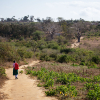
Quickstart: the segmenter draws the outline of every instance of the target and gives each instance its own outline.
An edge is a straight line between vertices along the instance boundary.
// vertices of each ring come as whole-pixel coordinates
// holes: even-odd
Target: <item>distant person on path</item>
[[[18,77],[18,72],[19,66],[14,60],[13,63],[14,61],[13,66],[13,75],[15,75],[15,79],[18,79],[17,75]]]

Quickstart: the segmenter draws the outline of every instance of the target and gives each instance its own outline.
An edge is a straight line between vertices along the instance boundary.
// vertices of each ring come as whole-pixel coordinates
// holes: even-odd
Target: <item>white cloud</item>
[[[47,6],[53,8],[51,7],[56,7],[54,8],[59,7],[63,8],[64,6],[68,6],[74,8],[72,7],[76,8],[80,7],[78,8],[83,8],[92,7],[100,9],[100,2],[92,1],[91,2],[87,1],[88,2],[84,1],[71,1],[67,2],[53,2],[49,3],[51,2],[46,3]]]
[[[97,19],[99,19],[100,13],[100,2],[94,1],[88,1],[86,2],[85,0],[83,1],[75,1],[61,2],[57,2],[47,3],[48,7],[53,8],[54,11],[58,10],[62,12],[57,12],[59,13],[65,17],[65,16],[72,18],[77,18],[75,17],[80,18],[84,18],[90,20],[92,20],[92,18]]]
[[[98,19],[99,21],[100,11],[98,9],[90,7],[86,7],[88,8],[83,8],[85,9],[81,10],[79,15],[82,17],[85,17],[89,19],[91,18],[91,21],[94,17],[94,19]]]

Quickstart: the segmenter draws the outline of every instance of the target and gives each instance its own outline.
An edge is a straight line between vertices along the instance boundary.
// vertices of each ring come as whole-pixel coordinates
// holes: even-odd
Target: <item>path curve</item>
[[[77,42],[77,39],[72,45],[71,43],[71,48],[74,48],[79,46],[80,42]],[[85,37],[81,37],[80,40],[81,40]]]
[[[19,74],[18,77],[19,78],[15,80],[15,78],[12,74],[13,69],[12,68],[6,69],[6,73],[8,78],[10,79],[6,81],[5,84],[0,90],[2,92],[5,94],[7,94],[7,98],[3,100],[58,100],[54,97],[46,97],[45,93],[43,92],[43,88],[41,87],[37,87],[37,80],[35,79],[31,79],[27,74],[26,76],[25,71],[23,74]],[[19,71],[23,70],[24,72],[24,67],[31,66],[36,64],[40,62],[38,61],[35,61],[31,62],[31,63],[27,65],[23,65],[19,67]]]

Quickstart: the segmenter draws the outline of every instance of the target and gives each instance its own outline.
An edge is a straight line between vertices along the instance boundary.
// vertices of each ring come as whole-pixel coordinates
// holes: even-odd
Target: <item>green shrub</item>
[[[38,48],[41,50],[45,49],[46,47],[46,45],[42,45]]]
[[[69,48],[64,48],[66,49],[61,49],[60,52],[62,53],[63,52],[67,54],[71,52],[75,52],[75,49]]]
[[[24,48],[19,48],[18,47],[17,52],[22,59],[27,58],[31,58],[33,56],[33,52],[29,51],[28,51]]]
[[[26,73],[27,75],[32,73],[32,71],[30,70],[26,70]]]
[[[47,49],[43,49],[41,54],[40,55],[40,60],[50,61],[51,60],[56,60],[57,58],[58,53],[59,55],[59,50],[49,49],[45,48]]]
[[[100,60],[100,58],[98,56],[94,56],[93,58],[92,56],[92,62],[96,62],[94,63],[99,64]]]
[[[44,33],[41,31],[36,30],[32,35],[33,36],[33,40],[35,40],[36,41],[41,39]]]
[[[53,79],[49,79],[44,85],[44,87],[47,87],[55,85],[54,84],[54,80]]]
[[[25,58],[31,58],[33,56],[33,52],[29,51],[26,51],[25,54]]]
[[[0,68],[0,76],[5,76],[6,75],[5,70],[5,68],[1,67]]]
[[[55,42],[50,42],[52,43],[49,43],[47,47],[53,49],[59,49],[59,45]]]
[[[100,98],[100,89],[96,91],[94,90],[89,90],[88,95],[87,93],[87,97],[90,99],[88,100],[99,100]]]
[[[98,75],[96,76],[93,77],[93,82],[100,82],[100,75]]]
[[[57,61],[61,63],[66,62],[67,63],[71,61],[75,61],[74,60],[70,55],[62,54],[63,55],[58,55],[57,60]]]
[[[25,58],[25,50],[21,48],[22,49],[18,49],[17,52],[23,60],[24,56]]]
[[[75,96],[73,97],[77,96],[77,91],[75,86],[69,86],[71,85],[66,86],[64,85],[60,85],[62,86],[58,86],[56,89],[56,91],[60,93],[61,91],[61,94],[65,95],[66,94],[70,97]]]
[[[67,55],[61,55],[59,56],[57,61],[63,63],[64,61],[65,63],[67,59]]]
[[[35,71],[33,71],[29,73],[33,74],[31,75],[33,76],[37,76],[39,74]]]
[[[12,61],[17,60],[17,62],[20,58],[20,57],[17,52],[15,48],[12,46],[6,43],[0,43],[0,59],[2,59],[2,61]]]
[[[80,65],[81,65],[85,66],[85,62],[81,61]]]
[[[70,66],[79,66],[79,65],[74,63]]]
[[[22,41],[18,41],[15,43],[15,47],[16,45],[17,47],[19,46],[23,46],[30,47],[28,46],[29,44],[30,43],[25,40],[20,40]]]
[[[22,74],[23,72],[23,71],[22,69],[21,71],[18,72]]]
[[[46,95],[48,96],[52,96],[56,95],[56,90],[54,89],[50,89],[49,91],[45,91]]]
[[[67,84],[78,81],[81,81],[81,77],[80,77],[73,73],[65,74],[67,73],[62,73],[57,77],[56,82],[59,83],[59,82],[63,84]]]
[[[50,61],[50,57],[46,54],[41,54],[40,56],[40,60],[45,61]]]
[[[24,40],[24,37],[21,36],[19,39],[20,41]]]
[[[59,86],[55,89],[59,92],[61,92],[65,94],[65,93],[69,91],[68,90],[67,86],[63,85]]]

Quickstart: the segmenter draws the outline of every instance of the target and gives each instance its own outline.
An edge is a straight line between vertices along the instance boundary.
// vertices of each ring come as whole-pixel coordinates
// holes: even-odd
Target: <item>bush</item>
[[[31,58],[33,56],[33,52],[29,51],[26,51],[25,56],[25,58]]]
[[[75,86],[69,86],[71,85],[66,86],[64,85],[60,85],[62,86],[58,86],[56,89],[56,91],[60,93],[61,94],[65,95],[66,94],[70,97],[75,96],[73,97],[77,96],[77,91]]]
[[[90,99],[88,100],[99,100],[100,98],[100,88],[99,90],[95,91],[97,90],[89,90],[88,95],[87,93],[87,97]]]
[[[49,49],[45,48],[47,49],[43,49],[41,54],[40,55],[40,60],[47,60],[45,61],[56,60],[57,58],[58,53],[59,55],[59,50]]]
[[[24,57],[25,55],[25,50],[21,48],[22,49],[18,49],[17,52],[23,60]]]
[[[50,57],[46,54],[41,54],[40,56],[40,60],[45,61],[50,61]]]
[[[57,60],[57,61],[61,63],[66,62],[67,63],[71,61],[75,61],[74,60],[70,55],[62,54],[63,55],[58,55]]]
[[[63,53],[63,52],[67,54],[71,52],[75,52],[75,49],[69,48],[65,48],[67,49],[61,49],[60,52]]]
[[[85,66],[85,62],[84,63],[83,61],[79,64]]]
[[[3,67],[0,67],[0,76],[5,76],[6,75],[5,70]]]
[[[100,60],[100,58],[98,56],[94,56],[93,58],[92,56],[92,62],[96,62],[94,63],[99,64]]]
[[[56,90],[54,89],[50,89],[49,91],[45,91],[46,95],[49,96],[54,96],[56,94]]]
[[[49,43],[47,47],[53,49],[59,49],[59,45],[55,42],[50,42],[52,43]]]
[[[41,39],[44,33],[41,31],[37,31],[39,30],[35,31],[32,35],[33,35],[33,40],[35,40],[36,41]]]
[[[53,79],[49,79],[44,85],[44,87],[47,87],[55,85],[54,84],[54,80]]]
[[[17,62],[20,58],[15,48],[12,46],[6,43],[0,43],[0,59],[2,59],[2,61],[10,61],[17,60]]]
[[[70,66],[79,66],[79,65],[74,63]]]
[[[57,61],[62,63],[65,62],[66,62],[67,55],[61,55],[59,56]]]
[[[17,51],[17,52],[21,58],[22,59],[27,58],[31,58],[33,56],[33,52],[29,51],[28,51],[24,48],[19,48]]]

